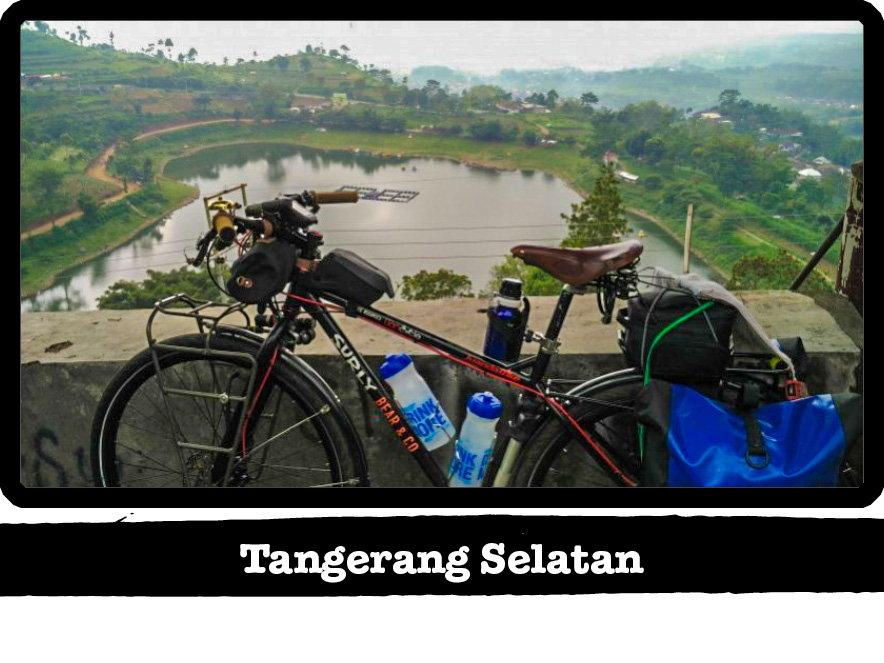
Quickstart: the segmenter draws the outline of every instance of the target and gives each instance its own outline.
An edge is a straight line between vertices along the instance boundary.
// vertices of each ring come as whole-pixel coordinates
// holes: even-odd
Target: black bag
[[[258,240],[253,248],[233,263],[230,277],[226,285],[228,292],[238,301],[249,304],[254,304],[266,301],[282,291],[290,279],[298,254],[297,248],[290,244],[274,239],[269,240]]]
[[[732,327],[737,311],[731,307],[716,301],[711,307],[686,320],[668,332],[657,344],[651,357],[651,376],[676,382],[706,382],[720,380],[729,361]],[[619,336],[620,346],[630,365],[645,370],[649,351],[658,334],[676,320],[698,308],[699,302],[689,294],[672,290],[653,290],[629,299],[626,309],[621,309],[617,318],[623,329]]]
[[[370,306],[384,294],[394,297],[394,290],[389,275],[354,253],[343,249],[333,249],[321,260],[315,270],[304,275],[298,283],[302,286],[311,290],[327,292],[364,306]]]

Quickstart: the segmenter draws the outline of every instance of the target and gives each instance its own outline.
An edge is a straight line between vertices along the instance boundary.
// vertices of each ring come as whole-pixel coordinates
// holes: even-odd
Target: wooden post
[[[690,251],[692,231],[693,203],[688,205],[686,224],[684,246],[683,269],[683,273],[689,273],[690,259]]]

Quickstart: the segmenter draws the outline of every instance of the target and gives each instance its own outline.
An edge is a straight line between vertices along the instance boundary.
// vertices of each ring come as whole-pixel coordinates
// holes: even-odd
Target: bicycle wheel
[[[367,485],[367,473],[360,443],[350,428],[336,416],[325,398],[295,366],[278,360],[263,390],[267,397],[262,413],[253,413],[254,429],[247,447],[249,453],[244,461],[239,446],[239,413],[247,395],[252,358],[258,347],[243,340],[217,335],[210,342],[213,350],[237,354],[207,357],[183,350],[158,349],[160,379],[166,392],[164,399],[151,351],[145,350],[130,361],[113,379],[102,398],[93,423],[91,453],[93,475],[98,486],[147,487],[213,486],[267,487]],[[205,336],[194,334],[164,341],[169,345],[205,348]],[[233,455],[220,450],[229,428],[233,428],[224,447],[237,443]],[[179,448],[176,439],[201,448]]]
[[[588,400],[574,400],[569,408],[569,412],[586,432],[627,475],[634,479],[639,476],[640,464],[637,427],[632,408],[643,381],[641,375],[635,374],[603,382],[575,395]],[[571,435],[556,418],[551,416],[527,443],[514,475],[513,485],[533,487],[610,487],[618,485],[582,442]]]

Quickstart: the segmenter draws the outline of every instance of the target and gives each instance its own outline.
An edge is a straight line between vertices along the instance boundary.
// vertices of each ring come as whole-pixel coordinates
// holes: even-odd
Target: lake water
[[[556,246],[567,233],[561,216],[580,197],[554,176],[539,172],[486,170],[443,159],[383,157],[345,152],[332,152],[282,145],[255,144],[212,148],[168,163],[165,174],[199,187],[201,197],[243,182],[248,183],[247,194],[251,203],[306,189],[331,190],[348,185],[416,191],[420,193],[407,204],[361,200],[357,205],[328,205],[320,210],[318,228],[325,235],[325,251],[338,247],[351,249],[389,273],[394,283],[423,269],[434,271],[444,267],[469,276],[475,293],[487,286],[490,268],[520,242]],[[183,266],[185,249],[193,257],[195,239],[208,227],[201,198],[175,212],[122,247],[62,275],[55,286],[21,302],[22,311],[96,309],[96,298],[118,279],[142,280],[148,269],[167,271]],[[656,264],[677,272],[681,269],[681,246],[648,221],[630,220],[633,234],[645,232],[643,265]],[[710,277],[710,271],[694,257],[691,269]]]

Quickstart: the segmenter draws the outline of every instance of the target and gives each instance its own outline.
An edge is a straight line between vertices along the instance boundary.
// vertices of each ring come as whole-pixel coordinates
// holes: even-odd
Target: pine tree
[[[618,183],[612,163],[602,167],[600,176],[595,181],[592,193],[582,201],[571,205],[572,211],[570,215],[560,215],[567,221],[569,232],[568,237],[561,243],[564,247],[582,247],[600,245],[614,241],[628,230]]]

